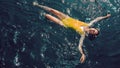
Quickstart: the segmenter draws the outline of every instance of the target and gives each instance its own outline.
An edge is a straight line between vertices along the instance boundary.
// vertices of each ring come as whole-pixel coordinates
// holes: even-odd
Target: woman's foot
[[[35,0],[33,3],[34,6],[38,5],[38,4]]]

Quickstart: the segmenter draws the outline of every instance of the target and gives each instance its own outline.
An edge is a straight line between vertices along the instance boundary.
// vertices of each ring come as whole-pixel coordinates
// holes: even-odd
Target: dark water
[[[120,68],[120,19],[120,0],[68,0],[38,0],[37,1],[40,4],[48,6],[54,8],[67,14],[70,16],[80,20],[88,22],[93,19],[99,16],[106,15],[108,12],[112,14],[111,18],[101,21],[96,25],[95,26],[99,28],[101,32],[98,38],[92,42],[85,38],[84,45],[85,52],[87,56],[86,62],[84,64],[80,64],[79,61],[80,56],[81,56],[77,48],[80,36],[73,30],[69,29],[67,29],[51,22],[44,17],[44,13],[49,13],[42,9],[34,6],[31,3],[37,0],[34,0],[0,0],[0,67],[3,68]]]

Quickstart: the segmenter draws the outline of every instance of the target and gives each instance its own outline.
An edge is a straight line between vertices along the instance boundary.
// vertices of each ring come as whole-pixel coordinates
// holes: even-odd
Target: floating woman
[[[79,41],[79,45],[78,48],[82,56],[81,55],[80,61],[81,63],[85,63],[84,62],[86,58],[86,57],[82,48],[83,42],[85,38],[85,37],[89,37],[90,41],[91,40],[95,39],[98,35],[99,34],[99,30],[96,28],[91,27],[93,24],[103,19],[109,18],[111,15],[112,14],[108,14],[105,16],[97,17],[97,18],[91,21],[89,22],[91,23],[86,23],[82,21],[75,19],[59,11],[52,8],[46,6],[40,5],[36,2],[33,2],[33,5],[41,8],[47,11],[52,13],[58,17],[55,17],[49,14],[45,14],[45,17],[54,22],[64,27],[68,28],[72,28],[73,29],[81,35],[81,37]]]

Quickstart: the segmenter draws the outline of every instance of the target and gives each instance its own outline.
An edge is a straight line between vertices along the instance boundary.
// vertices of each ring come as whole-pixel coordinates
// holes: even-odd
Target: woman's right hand
[[[110,17],[111,15],[112,14],[107,14],[106,17]]]

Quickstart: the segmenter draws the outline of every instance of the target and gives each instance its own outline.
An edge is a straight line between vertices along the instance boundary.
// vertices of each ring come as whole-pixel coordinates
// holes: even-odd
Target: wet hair
[[[98,28],[94,28],[98,31],[98,33],[94,35],[92,34],[88,34],[88,39],[92,41],[96,39],[95,38],[99,35],[99,29]]]

